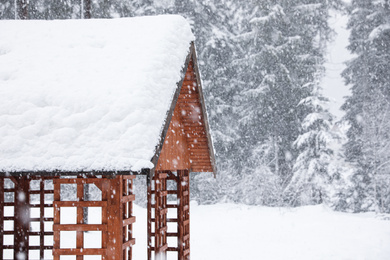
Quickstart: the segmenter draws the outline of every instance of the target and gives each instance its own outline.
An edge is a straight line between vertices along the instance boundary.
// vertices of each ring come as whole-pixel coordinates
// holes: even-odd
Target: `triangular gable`
[[[210,135],[200,78],[198,71],[196,55],[193,43],[190,53],[187,59],[185,67],[185,73],[183,79],[180,83],[168,114],[161,141],[157,149],[156,155],[153,160],[156,170],[169,170],[188,169],[194,172],[211,172],[216,173],[214,152]]]

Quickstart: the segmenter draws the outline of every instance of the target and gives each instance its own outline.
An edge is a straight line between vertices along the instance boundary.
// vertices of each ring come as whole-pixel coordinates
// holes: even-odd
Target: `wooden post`
[[[152,251],[151,247],[152,247],[152,233],[151,229],[152,223],[152,196],[151,177],[152,172],[149,172],[146,177],[147,183],[147,259],[150,260],[151,260]]]
[[[122,242],[123,236],[123,218],[122,220],[123,212],[123,207],[121,202],[122,186],[122,176],[117,176],[109,180],[110,185],[107,199],[108,203],[107,208],[108,237],[107,246],[107,255],[108,259],[113,260],[122,260],[123,258]]]
[[[44,180],[43,176],[41,176],[40,183],[40,236],[40,259],[44,259],[44,214],[45,216],[44,209],[45,198],[44,185]]]
[[[77,231],[76,234],[76,248],[79,249],[83,249],[84,239],[84,232],[82,231]],[[77,200],[80,201],[84,201],[84,184],[82,183],[77,183]],[[84,208],[82,207],[77,207],[77,224],[83,224],[84,218]],[[76,258],[76,260],[83,260],[83,255],[77,255]],[[80,176],[78,176],[78,178],[83,178]]]
[[[28,19],[28,0],[16,0],[17,6],[17,11],[16,9],[17,14],[17,18],[23,20]]]
[[[14,224],[14,259],[28,259],[29,239],[30,220],[29,203],[29,179],[25,176],[15,178],[18,183],[15,187],[15,196],[14,200],[15,202],[14,217],[15,215]]]
[[[3,254],[4,236],[3,229],[4,231],[4,177],[0,176],[0,259],[4,259]]]
[[[106,249],[106,253],[102,256],[102,260],[108,260],[107,254],[108,234],[108,230],[104,231],[102,231],[102,248],[105,249]],[[102,183],[102,201],[106,201],[108,200],[108,196],[107,196],[109,189],[109,180],[105,178],[104,179]],[[102,223],[103,225],[107,225],[108,220],[107,215],[108,208],[106,207],[102,207]]]
[[[60,231],[58,230],[54,230],[53,245],[53,250],[60,249]],[[60,201],[60,182],[56,180],[53,180],[54,184],[54,202],[59,201]],[[60,223],[60,208],[55,202],[54,205],[54,217],[53,224],[56,225],[56,224],[59,225]],[[60,256],[58,254],[54,254],[53,256],[53,260],[60,260]]]

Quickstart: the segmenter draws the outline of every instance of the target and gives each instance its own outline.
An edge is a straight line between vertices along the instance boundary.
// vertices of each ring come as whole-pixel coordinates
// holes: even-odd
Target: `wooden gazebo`
[[[132,248],[136,242],[131,230],[136,218],[132,211],[134,198],[133,181],[137,175],[147,175],[147,219],[148,259],[167,259],[167,252],[177,252],[178,259],[189,259],[190,249],[189,172],[216,172],[213,152],[192,34],[188,23],[180,15],[107,20],[50,21],[0,21],[0,159],[0,259],[59,259],[63,255],[75,255],[77,259],[84,259],[84,255],[101,255],[102,260],[132,259]],[[101,207],[101,223],[94,224],[85,223],[85,208]],[[96,248],[85,247],[86,231],[100,231],[101,246]],[[76,244],[74,248],[61,247],[62,232],[76,231]],[[74,224],[63,223],[61,212],[66,206],[77,208]],[[101,191],[100,199],[90,200],[85,191],[92,184]],[[63,192],[70,184],[77,188],[73,199],[64,200]],[[168,223],[177,223],[175,230],[168,229]],[[177,239],[173,246],[168,243],[168,237]],[[167,218],[170,210],[175,211],[175,217]]]

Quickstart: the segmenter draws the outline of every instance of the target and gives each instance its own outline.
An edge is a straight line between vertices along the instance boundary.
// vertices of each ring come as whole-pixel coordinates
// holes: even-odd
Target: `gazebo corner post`
[[[146,176],[147,192],[147,259],[150,260],[152,259],[152,228],[151,230],[152,222],[152,179],[154,171],[150,170],[147,174]]]
[[[107,196],[107,223],[108,229],[107,252],[107,258],[111,260],[123,260],[122,240],[123,242],[123,204],[121,203],[122,187],[122,183],[123,179],[122,176],[114,176],[109,179],[109,188]]]

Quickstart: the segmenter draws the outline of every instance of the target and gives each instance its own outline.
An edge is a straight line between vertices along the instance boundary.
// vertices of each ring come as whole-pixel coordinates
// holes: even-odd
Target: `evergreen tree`
[[[390,212],[390,192],[388,188],[390,181],[390,154],[389,150],[390,144],[389,134],[390,126],[389,104],[390,96],[390,52],[390,9],[388,0],[374,1],[355,0],[351,3],[349,26],[351,32],[349,50],[357,57],[348,63],[348,67],[343,73],[346,83],[351,85],[352,95],[348,97],[343,107],[346,112],[345,120],[349,122],[350,128],[347,134],[349,139],[345,146],[347,159],[356,166],[356,170],[352,178],[354,183],[352,197],[353,201],[352,206],[354,211],[376,210],[378,212]]]
[[[329,166],[333,158],[333,150],[329,147],[334,138],[330,132],[332,124],[332,116],[326,108],[328,100],[321,95],[320,91],[319,82],[313,86],[312,95],[304,99],[299,103],[312,113],[307,115],[302,124],[302,133],[294,143],[299,153],[293,168],[293,174],[292,179],[286,190],[288,200],[290,205],[302,205],[323,203],[328,200],[328,189],[333,178]]]

